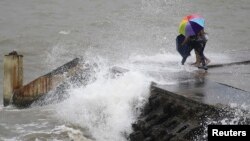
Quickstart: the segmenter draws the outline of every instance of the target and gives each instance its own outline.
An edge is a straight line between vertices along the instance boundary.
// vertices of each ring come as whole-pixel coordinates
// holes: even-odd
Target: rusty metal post
[[[6,106],[10,104],[13,94],[13,90],[20,88],[23,84],[23,57],[22,55],[18,55],[17,52],[14,51],[10,53],[9,54],[4,56],[4,81],[3,96],[4,106]]]

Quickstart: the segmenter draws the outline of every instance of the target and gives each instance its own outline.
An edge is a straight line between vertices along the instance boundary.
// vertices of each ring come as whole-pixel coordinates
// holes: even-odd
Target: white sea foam
[[[71,33],[71,31],[67,30],[63,30],[58,33],[61,34],[66,35]]]
[[[17,140],[33,140],[40,141],[44,140],[45,137],[47,139],[45,140],[58,141],[72,141],[70,140],[79,141],[92,141],[92,140],[85,137],[83,132],[79,129],[75,129],[75,128],[64,125],[59,125],[61,126],[55,126],[53,129],[49,130],[32,131],[32,130],[28,132],[20,132],[22,133],[14,138],[10,138],[10,139],[5,138],[4,140],[8,140],[12,141]]]
[[[63,133],[66,133],[68,138],[70,139],[68,140],[81,141],[92,141],[92,140],[85,137],[84,138],[84,134],[81,130],[72,128],[73,127],[69,127],[65,125],[63,125],[55,127],[52,131],[53,134],[55,134],[59,135]],[[57,138],[58,141],[60,140],[61,141],[60,139],[58,140]]]
[[[130,60],[136,62],[136,61],[151,62],[163,62],[161,63],[168,62],[176,62],[180,61],[180,57],[181,58],[179,54],[175,53],[177,54],[170,53],[168,52],[164,53],[166,52],[162,53],[159,53],[151,56],[141,55],[134,55],[130,57]]]
[[[138,111],[136,109],[140,107],[144,104],[147,99],[149,92],[149,81],[145,77],[145,76],[138,72],[128,72],[123,75],[116,78],[111,78],[107,77],[105,69],[100,69],[101,71],[95,76],[97,77],[95,82],[82,87],[69,90],[70,98],[65,101],[57,106],[57,116],[61,119],[74,124],[83,128],[86,128],[97,141],[107,141],[126,140],[124,134],[131,132],[131,125],[136,119],[138,115]]]

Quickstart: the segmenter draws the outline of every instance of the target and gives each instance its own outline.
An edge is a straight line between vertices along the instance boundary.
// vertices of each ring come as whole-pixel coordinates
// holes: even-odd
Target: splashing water
[[[68,90],[69,98],[62,102],[56,105],[56,118],[75,125],[86,130],[91,138],[98,141],[107,141],[126,140],[127,136],[131,131],[131,125],[137,118],[140,114],[140,110],[147,101],[149,94],[150,81],[153,81],[159,83],[173,83],[175,79],[170,79],[172,74],[178,72],[182,72],[186,73],[187,69],[182,67],[179,63],[179,55],[168,53],[151,56],[145,56],[137,55],[132,57],[126,62],[120,65],[121,66],[129,70],[130,71],[112,78],[109,69],[112,68],[107,65],[107,62],[100,58],[98,59],[93,58],[88,60],[92,60],[86,62],[98,61],[98,66],[94,71],[93,76],[95,80],[90,82],[86,85],[81,86],[77,88],[71,88]],[[151,75],[152,72],[161,76],[161,74],[166,75],[167,79],[154,76]]]
[[[92,137],[93,138],[99,141],[126,140],[125,135],[131,132],[131,123],[134,122],[139,114],[140,110],[138,110],[147,100],[149,93],[149,86],[150,82],[147,78],[138,72],[129,72],[115,78],[111,78],[107,77],[108,71],[104,69],[100,69],[101,71],[96,73],[96,81],[90,84],[78,88],[74,88],[69,90],[70,96],[67,100],[57,105],[56,109],[57,113],[57,117],[67,122],[69,122],[88,130]]]

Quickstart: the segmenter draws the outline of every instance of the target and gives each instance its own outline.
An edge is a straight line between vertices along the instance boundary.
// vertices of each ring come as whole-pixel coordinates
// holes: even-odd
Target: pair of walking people
[[[194,49],[195,50],[196,58],[196,62],[192,64],[199,68],[206,70],[208,69],[207,66],[207,65],[210,61],[209,59],[205,57],[204,52],[204,48],[205,50],[206,43],[208,39],[207,35],[204,31],[204,28],[197,33],[197,34],[190,36],[185,37],[185,36],[181,34],[177,36],[176,40],[177,48],[178,51],[181,55],[183,57],[181,62],[183,66],[186,61],[186,59],[190,56],[190,52]]]
[[[205,21],[205,19],[201,16],[198,14],[190,14],[192,15],[188,15],[183,18],[179,26],[179,31],[180,35],[176,38],[177,49],[183,58],[181,62],[182,64],[183,65],[186,61],[187,57],[190,56],[190,52],[194,49],[196,54],[196,62],[193,64],[196,66],[205,70],[207,70],[207,63],[211,62],[210,61],[209,59],[205,57],[204,52],[207,40],[208,40],[207,35],[204,31]]]

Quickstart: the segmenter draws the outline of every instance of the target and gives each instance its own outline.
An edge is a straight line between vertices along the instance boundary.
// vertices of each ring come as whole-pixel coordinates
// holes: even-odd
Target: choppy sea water
[[[246,0],[226,0],[216,1],[196,0],[192,1],[180,0],[137,0],[117,1],[111,0],[107,1],[99,0],[56,0],[52,1],[46,0],[41,1],[37,0],[0,0],[0,7],[0,79],[3,80],[3,55],[15,50],[24,55],[24,79],[26,83],[76,57],[84,57],[87,61],[98,63],[98,69],[93,74],[98,79],[86,86],[67,90],[71,97],[61,103],[40,107],[35,105],[29,109],[18,109],[11,106],[3,108],[1,100],[0,105],[0,140],[19,140],[23,141],[44,140],[86,140],[109,141],[126,140],[126,134],[131,132],[131,125],[140,112],[133,109],[142,107],[149,95],[148,90],[151,81],[162,83],[176,83],[170,76],[175,72],[191,71],[195,68],[184,67],[180,65],[180,58],[175,49],[175,39],[179,22],[184,15],[191,13],[199,13],[206,18],[206,29],[209,35],[209,41],[206,48],[206,55],[213,61],[219,62],[230,61],[230,56],[225,56],[227,52],[249,50],[250,25],[249,21],[250,1]],[[109,69],[115,65],[121,66],[132,70],[125,75],[114,79],[106,77]],[[149,76],[148,71],[165,75]],[[2,100],[2,81],[0,81],[0,97]],[[187,60],[191,63],[194,57]],[[241,70],[234,69],[234,71],[240,72]],[[246,68],[241,66],[242,70]]]

